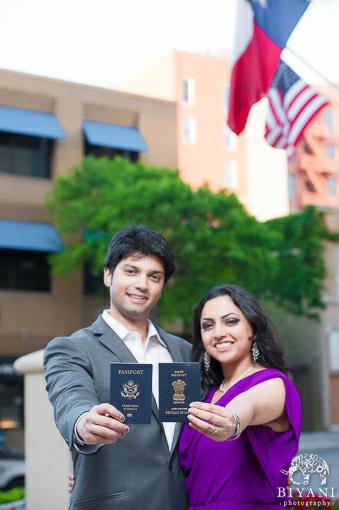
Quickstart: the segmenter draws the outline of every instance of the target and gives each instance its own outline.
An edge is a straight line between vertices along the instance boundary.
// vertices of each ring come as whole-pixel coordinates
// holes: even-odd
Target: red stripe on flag
[[[235,64],[232,71],[230,97],[230,103],[228,119],[228,125],[235,133],[239,134],[244,129],[249,111],[252,105],[265,95],[269,85],[276,71],[279,61],[281,49],[254,23],[254,31],[252,39],[244,52]]]

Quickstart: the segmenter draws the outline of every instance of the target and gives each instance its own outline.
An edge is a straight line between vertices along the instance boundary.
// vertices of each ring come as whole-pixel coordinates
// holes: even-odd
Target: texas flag
[[[308,7],[310,2],[306,0],[237,0],[238,5],[234,62],[231,79],[230,99],[228,121],[229,126],[235,133],[240,134],[245,126],[249,111],[252,105],[262,98],[266,94],[279,65],[281,52],[285,48],[294,29]]]

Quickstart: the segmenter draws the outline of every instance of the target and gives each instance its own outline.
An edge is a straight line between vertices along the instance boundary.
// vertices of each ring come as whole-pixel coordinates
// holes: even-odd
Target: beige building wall
[[[176,99],[176,68],[177,52],[171,51],[160,56],[145,68],[141,68],[117,86],[117,90],[138,94],[154,98],[166,99],[172,101]]]
[[[44,204],[56,176],[66,173],[68,169],[80,161],[83,155],[83,145],[82,120],[87,119],[124,125],[138,127],[149,148],[149,152],[141,155],[141,159],[144,163],[171,168],[177,168],[176,104],[172,101],[146,97],[94,87],[4,70],[0,70],[0,105],[22,108],[45,112],[51,112],[55,114],[64,131],[65,138],[55,142],[52,160],[51,179],[17,176],[0,172],[0,219],[49,222],[48,212]],[[94,298],[83,295],[81,270],[69,278],[52,278],[52,288],[50,293],[7,291],[0,290],[0,355],[9,355],[18,356],[44,347],[49,339],[57,335],[67,334],[89,323],[95,316],[103,303]]]

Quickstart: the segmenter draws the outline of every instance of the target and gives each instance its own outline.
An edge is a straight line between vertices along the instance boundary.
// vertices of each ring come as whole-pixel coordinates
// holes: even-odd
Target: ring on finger
[[[217,427],[215,425],[212,429],[212,431],[211,431],[213,435],[218,435],[219,431]]]

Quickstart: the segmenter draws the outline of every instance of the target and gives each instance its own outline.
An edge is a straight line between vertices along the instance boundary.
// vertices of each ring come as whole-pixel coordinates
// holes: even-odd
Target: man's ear
[[[103,277],[104,285],[109,288],[111,286],[112,276],[112,275],[109,268],[105,267],[103,273]]]

